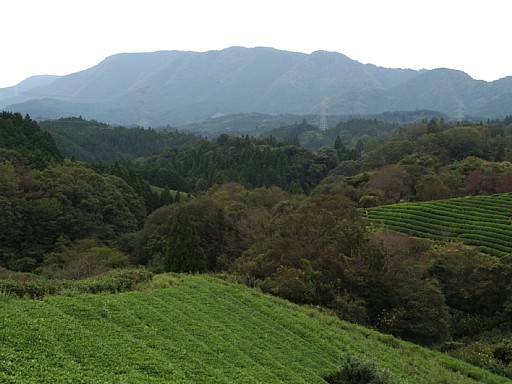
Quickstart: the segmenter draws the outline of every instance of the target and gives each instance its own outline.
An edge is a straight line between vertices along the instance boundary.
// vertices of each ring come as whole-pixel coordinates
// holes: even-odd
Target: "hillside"
[[[0,341],[2,357],[0,361],[0,382],[8,383],[133,383],[326,383],[322,377],[337,370],[340,357],[346,353],[375,360],[380,369],[388,370],[402,383],[505,383],[509,381],[442,354],[342,321],[316,310],[297,306],[246,287],[203,276],[175,275],[170,281],[170,287],[144,292],[133,292],[109,295],[52,296],[42,301],[13,299],[0,301]]]
[[[31,164],[37,168],[44,167],[50,163],[61,162],[63,158],[50,134],[41,130],[37,123],[27,116],[23,117],[18,113],[0,112],[0,162],[17,162],[27,164]]]
[[[184,145],[198,145],[202,139],[191,134],[179,133],[175,131],[156,131],[151,129],[135,128],[130,129],[117,126],[113,126],[95,121],[88,121],[81,118],[60,118],[62,119],[38,122],[41,129],[51,134],[58,148],[66,158],[71,158],[89,163],[102,162],[110,163],[124,159],[132,159],[149,156],[165,148],[175,148]]]
[[[478,246],[483,252],[498,256],[503,256],[512,253],[512,228],[510,220],[512,216],[512,193],[504,193],[490,196],[476,196],[424,202],[395,204],[371,208],[365,210],[368,216],[374,223],[396,231],[419,237],[443,241],[459,241],[469,245]]]
[[[212,137],[224,133],[235,135],[249,135],[263,137],[270,135],[281,137],[288,137],[279,132],[281,128],[297,124],[305,120],[311,124],[318,127],[320,118],[319,114],[284,114],[274,115],[258,113],[240,113],[232,115],[223,115],[210,118],[192,123],[178,126],[179,130]],[[439,112],[424,110],[417,110],[413,111],[404,111],[388,112],[372,115],[325,115],[328,128],[336,127],[338,123],[360,118],[372,119],[391,124],[408,124],[425,119],[429,120],[435,117],[448,120],[448,116]],[[337,133],[333,137],[326,132],[327,136],[333,143]]]
[[[0,88],[0,104],[5,99],[9,99],[17,96],[23,93],[26,97],[30,97],[37,98],[43,95],[37,93],[37,87],[48,85],[58,78],[58,76],[44,75],[40,75],[38,76],[33,76],[26,79],[17,84],[17,85],[5,88]]]
[[[114,54],[92,68],[55,79],[47,84],[26,90],[2,89],[0,93],[11,97],[0,97],[0,108],[29,114],[38,120],[80,115],[112,124],[152,126],[179,125],[200,121],[214,116],[244,113],[319,115],[323,110],[330,115],[350,115],[375,114],[387,111],[436,110],[453,118],[473,117],[484,118],[501,118],[510,113],[510,103],[512,92],[511,77],[492,82],[478,81],[462,72],[450,69],[420,70],[383,68],[370,64],[363,64],[340,53],[320,51],[307,54],[260,47],[256,48],[231,47],[223,50],[206,52],[164,51],[149,53]]]

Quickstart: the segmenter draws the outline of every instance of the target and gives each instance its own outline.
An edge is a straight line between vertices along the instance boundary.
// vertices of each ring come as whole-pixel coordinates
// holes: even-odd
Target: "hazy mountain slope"
[[[508,383],[506,379],[447,356],[362,327],[349,324],[314,309],[304,308],[246,287],[207,277],[179,275],[171,279],[171,287],[149,292],[133,292],[111,295],[84,295],[47,297],[43,300],[16,299],[0,301],[0,343],[1,347],[0,382],[50,384],[75,382],[136,383],[325,383],[323,377],[337,370],[340,357],[346,353],[375,360],[380,369],[388,370],[403,383]]]
[[[173,51],[146,53],[120,54],[109,57],[95,67],[63,77],[46,87],[44,99],[58,99],[62,102],[33,100],[26,104],[27,98],[22,95],[10,99],[9,109],[26,111],[34,116],[52,118],[59,117],[64,110],[77,116],[83,110],[87,113],[86,117],[111,123],[136,124],[146,115],[152,125],[178,124],[205,119],[217,113],[230,114],[245,112],[276,113],[308,113],[326,97],[343,89],[365,89],[369,87],[383,88],[387,86],[387,78],[381,83],[375,73],[405,72],[398,77],[402,81],[416,75],[415,71],[383,69],[379,71],[372,65],[366,66],[339,53],[317,52],[310,55],[267,48],[251,48],[232,47],[227,49],[202,53]],[[89,103],[92,107],[88,108],[84,105]]]
[[[491,89],[486,82],[473,80],[470,76],[463,72],[449,69],[437,69],[429,71],[390,90],[387,94],[390,100],[394,101],[390,104],[395,107],[402,106],[408,110],[423,108],[435,110],[440,110],[451,116],[457,116],[458,112],[463,113],[467,110],[474,111],[474,104],[479,104],[481,99],[485,99],[490,97]]]
[[[453,117],[467,116],[502,117],[510,113],[510,101],[512,97],[512,80],[505,78],[491,83],[474,80],[463,72],[446,69],[428,70],[393,69],[378,67],[372,64],[363,64],[339,53],[319,51],[308,54],[284,51],[271,48],[254,48],[233,47],[222,50],[205,52],[165,51],[149,53],[128,53],[111,56],[92,68],[59,78],[49,84],[37,88],[37,97],[23,92],[3,100],[7,109],[29,114],[38,118],[61,118],[65,112],[71,115],[79,115],[113,124],[149,124],[154,127],[164,125],[179,125],[206,119],[217,114],[259,113],[274,114],[317,114],[324,110],[329,114],[373,114],[388,111],[426,109],[438,110]]]
[[[37,76],[33,76],[26,79],[14,86],[4,88],[0,88],[0,108],[4,108],[5,104],[4,100],[9,99],[11,103],[21,93],[25,94],[26,99],[28,99],[41,96],[34,88],[51,84],[54,81],[59,78],[59,76],[45,75],[39,75]]]

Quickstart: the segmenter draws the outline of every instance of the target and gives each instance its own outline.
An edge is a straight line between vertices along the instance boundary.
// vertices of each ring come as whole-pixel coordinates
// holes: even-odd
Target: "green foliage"
[[[439,176],[432,174],[427,174],[420,177],[417,181],[415,185],[416,193],[416,198],[421,201],[437,200],[451,198],[452,193],[449,187]]]
[[[29,165],[34,168],[42,169],[53,163],[58,163],[62,162],[63,158],[50,134],[41,130],[36,122],[31,119],[27,114],[24,119],[20,113],[12,113],[4,111],[0,113],[0,147],[9,150],[13,150],[19,153],[25,165]],[[0,157],[0,162],[5,160]],[[16,153],[11,151],[11,155]]]
[[[389,165],[382,168],[372,174],[368,180],[367,187],[371,190],[377,190],[381,191],[384,200],[388,203],[393,202],[397,202],[403,199],[411,193],[411,181],[405,169],[397,165]]]
[[[408,188],[401,190],[399,198],[406,200],[428,200],[462,196],[469,194],[489,194],[512,191],[511,175],[505,176],[510,167],[512,138],[510,130],[505,128],[501,123],[477,124],[466,123],[462,125],[448,124],[441,120],[434,119],[429,122],[426,120],[398,128],[390,135],[380,141],[374,137],[361,140],[358,149],[361,156],[349,163],[341,162],[334,172],[344,176],[352,176],[360,172],[372,171],[377,174],[389,167],[399,167],[408,174],[403,179]],[[389,185],[396,185],[391,181],[393,177],[389,176],[382,180],[390,182],[386,184],[381,182],[370,187],[380,189],[383,196],[389,193]],[[404,185],[403,181],[398,180],[398,185]]]
[[[507,338],[501,338],[498,340],[485,340],[485,338],[479,338],[475,341],[467,342],[453,349],[448,351],[454,357],[470,362],[470,363],[494,373],[512,379],[512,366],[510,358],[512,349],[510,345],[510,336]]]
[[[450,337],[450,322],[449,309],[445,302],[444,295],[437,281],[433,280],[426,281],[418,281],[415,286],[410,286],[402,290],[402,295],[400,298],[400,303],[390,311],[384,314],[381,324],[381,329],[399,337],[424,345],[431,345],[445,341]]]
[[[329,305],[340,291],[347,290],[351,292],[357,289],[357,280],[355,270],[355,257],[364,246],[365,240],[364,222],[355,209],[354,204],[340,193],[339,186],[323,185],[315,190],[310,196],[273,219],[265,229],[261,239],[255,243],[243,256],[236,261],[234,271],[243,276],[247,276],[263,282],[262,288],[268,291],[299,302]]]
[[[53,295],[67,295],[85,293],[116,293],[135,289],[139,285],[151,279],[153,273],[141,268],[136,269],[115,269],[94,277],[77,280],[47,279],[36,275],[31,274],[10,272],[2,274],[0,281],[0,291],[5,299],[21,298],[41,299]]]
[[[318,131],[318,127],[313,125],[309,124],[306,119],[303,119],[301,124],[296,123],[292,125],[285,126],[277,128],[267,133],[271,137],[276,137],[285,139],[290,140],[297,138],[304,133],[308,131]]]
[[[205,254],[200,245],[200,240],[197,234],[196,226],[192,223],[184,206],[180,206],[175,217],[171,228],[167,246],[167,252],[165,262],[165,270],[175,272],[204,272],[207,267],[207,262]]]
[[[108,270],[114,268],[123,268],[128,266],[129,262],[128,257],[119,251],[103,245],[94,240],[89,239],[85,239],[69,246],[63,246],[60,251],[46,255],[42,271],[45,276],[58,279],[81,279],[98,275],[104,273]]]
[[[361,208],[366,208],[375,207],[381,205],[381,203],[379,197],[374,195],[364,195],[366,196],[362,196],[359,200],[358,206]]]
[[[104,293],[116,293],[130,291],[137,289],[139,285],[143,284],[151,279],[153,275],[150,271],[142,268],[128,268],[126,269],[115,269],[100,275],[90,278],[79,280],[75,282],[68,282],[64,287],[62,293],[76,292],[77,293],[89,293],[93,294]]]
[[[341,360],[341,366],[339,372],[326,378],[326,381],[331,384],[392,384],[396,382],[390,374],[386,371],[379,370],[376,363],[372,360],[364,360],[356,358],[350,354],[346,354]]]
[[[335,143],[338,136],[344,148],[339,147],[338,150],[341,149],[343,154],[346,154],[339,160],[346,160],[346,158],[354,158],[358,157],[360,150],[360,145],[370,137],[383,137],[396,130],[397,124],[393,122],[386,122],[384,116],[380,116],[377,118],[357,118],[346,121],[340,121],[335,128],[328,129],[325,133],[330,139],[331,143]],[[359,146],[358,150],[358,143],[360,140]]]
[[[208,270],[220,271],[229,269],[234,260],[238,258],[254,242],[259,229],[267,223],[275,206],[289,198],[281,189],[275,187],[258,189],[251,191],[236,183],[227,183],[210,189],[207,193],[181,203],[185,208],[190,219],[195,225],[200,241],[200,245],[205,254]],[[167,249],[168,238],[171,231],[171,225],[174,221],[178,204],[172,204],[158,209],[148,216],[144,226],[141,230],[123,239],[124,243],[123,247],[132,253],[133,261],[140,264],[147,265],[157,268],[163,268],[164,260]]]
[[[441,133],[440,136],[441,143],[446,145],[451,158],[455,160],[461,160],[469,156],[484,157],[487,151],[488,141],[486,141],[486,129],[483,127],[455,127],[451,129]]]
[[[25,168],[17,168],[9,163],[0,164],[0,180],[1,184],[0,191],[0,265],[16,270],[31,270],[41,263],[44,253],[52,249],[59,234],[59,226],[57,221],[62,212],[60,204],[55,200],[44,196],[44,192],[40,189]]]
[[[73,241],[85,238],[94,237],[106,241],[115,240],[125,233],[136,230],[142,223],[145,217],[144,203],[124,181],[114,176],[101,175],[76,163],[69,163],[51,166],[39,172],[5,163],[0,164],[0,243],[0,265],[19,271],[30,271],[41,265],[45,254],[56,250],[59,238]]]
[[[90,167],[97,172],[103,174],[107,174],[116,176],[122,179],[131,187],[132,187],[136,194],[144,199],[146,209],[147,213],[150,213],[161,206],[169,204],[173,202],[173,199],[168,188],[159,194],[155,191],[153,189],[150,184],[133,170],[129,168],[129,165],[125,166],[116,161],[113,165],[101,164],[94,164]]]
[[[49,197],[58,201],[64,213],[58,219],[58,223],[62,230],[61,234],[68,236],[71,240],[95,237],[104,240],[114,238],[119,235],[137,229],[145,218],[146,213],[143,201],[124,181],[117,177],[106,175],[101,175],[87,168],[74,163],[67,163],[62,166],[54,167],[44,171],[38,176],[38,182]]]
[[[447,304],[454,309],[470,315],[493,318],[504,312],[508,294],[507,289],[512,283],[512,265],[510,256],[498,257],[481,253],[474,249],[460,246],[460,244],[448,244],[431,251],[431,264],[427,274],[438,279],[446,296]],[[475,332],[482,332],[485,325],[480,322],[477,327],[473,330],[462,327],[463,321],[459,325],[454,324],[454,331],[460,335],[469,335]]]
[[[168,205],[160,208],[151,213],[147,218],[142,229],[136,232],[126,236],[121,241],[121,247],[129,250],[133,262],[140,265],[150,265],[163,267],[163,265],[167,249],[166,245],[175,212],[176,205]]]
[[[242,184],[245,188],[253,188],[277,186],[286,191],[299,190],[309,193],[327,174],[331,167],[335,166],[330,159],[316,154],[309,150],[289,145],[281,145],[247,137],[234,137],[222,134],[217,140],[205,141],[193,147],[185,147],[169,149],[165,149],[145,160],[133,164],[133,169],[142,177],[153,185],[160,187],[189,192],[201,192],[216,184],[221,184],[232,181]]]
[[[414,240],[395,239],[390,236],[378,238],[376,233],[368,233],[368,224],[358,213],[353,202],[346,198],[347,188],[341,183],[326,183],[316,188],[309,197],[289,205],[274,216],[266,226],[256,242],[235,262],[232,271],[240,276],[246,283],[258,286],[265,291],[299,303],[306,303],[326,306],[344,319],[364,324],[371,324],[406,339],[429,345],[446,340],[450,335],[449,309],[446,305],[443,293],[435,281],[424,280],[423,275],[426,268],[423,258],[430,245]]]
[[[200,137],[175,131],[158,131],[151,129],[146,130],[141,128],[128,128],[113,126],[95,121],[90,121],[78,118],[62,118],[57,120],[41,121],[39,124],[42,129],[50,133],[59,149],[65,157],[89,163],[113,163],[120,160],[133,159],[149,156],[165,147],[172,148],[187,144],[192,145],[203,141]]]

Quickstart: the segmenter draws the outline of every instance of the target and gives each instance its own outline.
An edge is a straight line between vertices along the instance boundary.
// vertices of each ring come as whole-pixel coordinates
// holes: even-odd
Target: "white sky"
[[[148,52],[160,50],[179,50],[204,51],[221,49],[236,45],[248,47],[263,46],[292,51],[310,53],[317,50],[340,52],[357,61],[395,68],[431,69],[442,67],[462,70],[476,79],[491,81],[512,74],[512,55],[510,51],[510,2],[504,0],[231,0],[3,0],[0,6],[0,87],[11,86],[30,76],[44,74],[65,75],[92,67],[111,54],[127,52]]]

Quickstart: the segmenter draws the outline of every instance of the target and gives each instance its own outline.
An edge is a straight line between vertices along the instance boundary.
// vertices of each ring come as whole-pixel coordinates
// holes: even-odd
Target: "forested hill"
[[[0,162],[5,161],[11,161],[25,163],[37,168],[42,168],[53,162],[61,162],[63,158],[50,134],[41,130],[37,123],[27,116],[25,118],[19,113],[0,112]]]
[[[292,124],[273,129],[266,133],[266,135],[291,142],[297,145],[317,151],[324,147],[331,146],[336,142],[337,138],[350,147],[356,147],[361,139],[370,137],[375,138],[383,138],[388,135],[400,126],[396,123],[386,122],[372,118],[353,118],[337,122],[334,127],[321,131],[317,125],[308,123],[305,118],[301,124]]]
[[[305,120],[305,121],[314,126],[318,127],[320,122],[320,116],[318,113],[300,114],[282,114],[276,115],[257,113],[241,113],[232,115],[221,115],[192,123],[178,126],[178,131],[188,132],[203,135],[209,137],[215,137],[223,133],[233,135],[247,135],[259,137],[266,137],[270,135],[289,138],[289,135],[283,135],[276,132],[281,128],[296,125]],[[401,111],[387,112],[371,115],[324,115],[328,128],[336,127],[339,123],[353,120],[374,120],[393,125],[399,125],[410,124],[423,119],[442,118],[448,121],[448,116],[438,111],[426,110],[416,110],[412,111]],[[326,140],[321,141],[320,145],[315,148],[318,149],[325,144],[329,143],[328,138],[335,139],[328,134]],[[308,144],[301,140],[301,144]]]
[[[157,130],[136,128],[113,127],[106,124],[79,118],[61,118],[63,119],[39,122],[40,126],[54,137],[59,148],[66,157],[92,164],[97,171],[114,173],[128,181],[138,175],[155,186],[193,193],[203,192],[213,185],[229,181],[236,181],[249,188],[267,187],[274,185],[291,192],[310,192],[328,173],[336,164],[336,155],[332,150],[326,149],[317,153],[309,149],[300,148],[300,144],[281,138],[269,137],[260,139],[248,136],[238,137],[222,134],[213,139],[206,139],[195,135],[169,130]],[[117,162],[130,169],[132,175],[128,176],[115,162]]]
[[[117,126],[113,126],[92,120],[86,120],[81,117],[76,118],[68,117],[52,120],[39,122],[39,126],[44,130],[50,133],[64,156],[89,163],[102,162],[111,163],[125,159],[134,159],[149,156],[165,148],[174,148],[186,145],[195,145],[203,141],[201,137],[191,134],[181,133],[172,130],[156,131],[151,129],[135,128],[129,129]]]
[[[143,198],[119,177],[98,173],[76,162],[64,161],[51,135],[39,128],[38,124],[27,116],[23,118],[20,114],[4,112],[0,115],[0,266],[15,270],[33,270],[41,265],[46,255],[66,244],[82,239],[91,238],[101,241],[112,240],[141,226],[146,214]]]
[[[419,70],[382,68],[371,64],[363,64],[340,53],[320,51],[306,54],[259,47],[255,48],[232,47],[219,51],[199,52],[168,51],[122,54],[111,56],[92,68],[55,79],[49,84],[18,92],[11,92],[12,97],[4,98],[0,107],[29,114],[38,120],[66,116],[84,116],[109,123],[127,125],[148,123],[153,127],[191,123],[221,114],[256,113],[279,114],[320,114],[324,109],[327,114],[371,114],[394,111],[432,109],[460,119],[470,115],[480,118],[502,118],[509,113],[512,94],[512,76],[489,83],[472,79],[469,75],[454,69]]]

